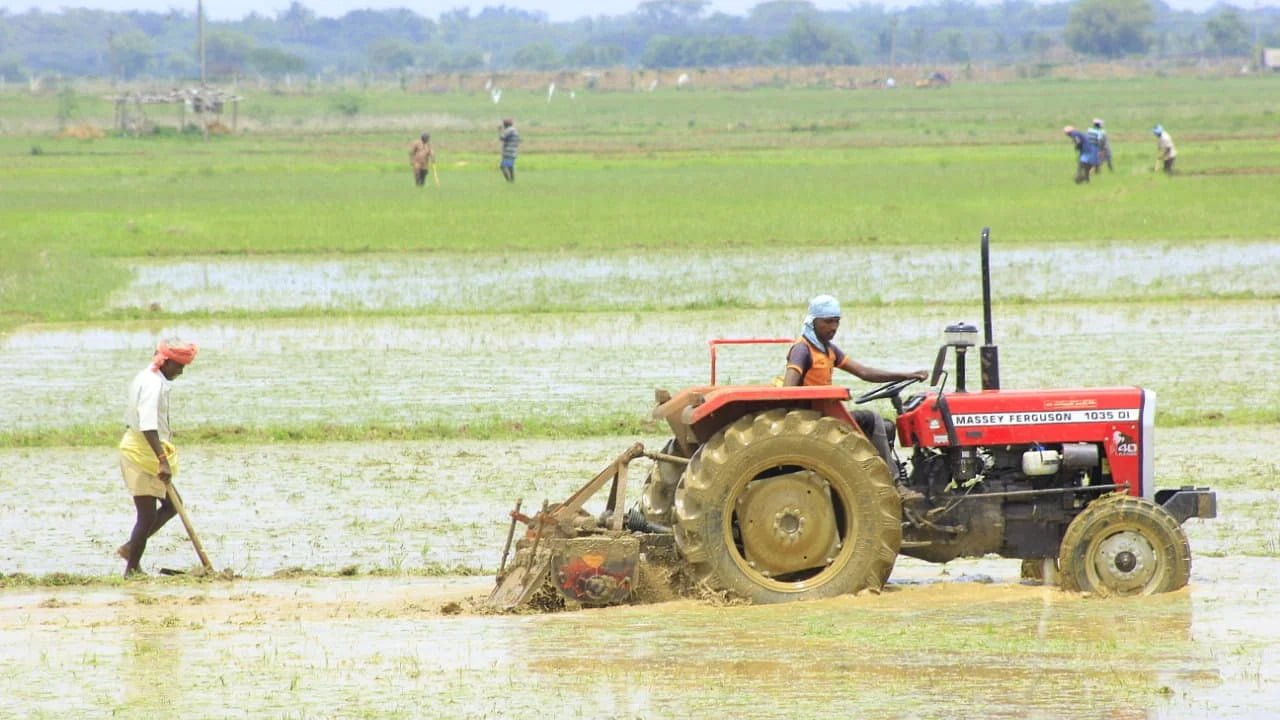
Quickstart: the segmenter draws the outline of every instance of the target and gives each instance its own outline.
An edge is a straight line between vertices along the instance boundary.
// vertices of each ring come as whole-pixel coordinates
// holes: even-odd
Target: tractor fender
[[[1208,488],[1197,488],[1189,486],[1185,486],[1177,489],[1164,489],[1156,491],[1154,500],[1174,517],[1181,525],[1191,518],[1213,519],[1217,517],[1216,493]]]
[[[858,428],[844,404],[851,396],[848,388],[841,386],[801,386],[787,387],[765,386],[714,386],[694,396],[695,401],[684,408],[681,418],[701,444],[741,417],[771,409],[803,409],[817,411],[820,415],[833,418],[853,428]]]

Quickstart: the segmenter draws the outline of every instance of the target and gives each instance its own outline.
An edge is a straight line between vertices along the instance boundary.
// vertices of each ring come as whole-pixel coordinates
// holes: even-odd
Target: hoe
[[[693,591],[768,603],[821,598],[882,588],[900,554],[935,562],[990,554],[1023,560],[1023,577],[1043,579],[1054,574],[1064,589],[1102,596],[1144,595],[1175,590],[1188,583],[1192,555],[1182,525],[1187,519],[1216,517],[1216,494],[1206,487],[1154,488],[1155,393],[1138,387],[1019,390],[1001,389],[997,348],[992,341],[989,234],[984,227],[981,244],[985,344],[978,347],[981,387],[968,387],[965,360],[977,343],[977,327],[962,322],[946,327],[927,391],[901,396],[917,379],[887,383],[852,399],[856,405],[887,398],[896,411],[897,445],[910,454],[890,468],[859,428],[845,404],[852,396],[846,387],[729,386],[715,384],[715,344],[712,340],[712,382],[672,394],[659,390],[653,418],[667,422],[673,435],[659,453],[635,444],[569,498],[526,516],[517,501],[489,606],[504,610],[549,599],[578,606],[603,606]],[[627,510],[627,469],[641,456],[653,462],[637,503]],[[604,511],[592,515],[583,505],[607,487]],[[954,379],[947,368],[948,355],[954,355]],[[517,523],[526,527],[516,540]]]

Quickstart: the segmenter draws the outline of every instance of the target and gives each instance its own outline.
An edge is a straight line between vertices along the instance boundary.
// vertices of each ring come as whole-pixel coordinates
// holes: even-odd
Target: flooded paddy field
[[[752,248],[723,255],[685,249],[654,257],[638,253],[433,254],[328,258],[211,258],[137,262],[135,281],[114,300],[119,307],[194,313],[191,317],[23,327],[0,337],[0,417],[6,430],[35,431],[115,423],[121,391],[158,337],[177,334],[201,344],[201,358],[175,394],[175,417],[182,426],[257,427],[297,424],[432,423],[448,425],[541,418],[546,424],[599,422],[645,415],[656,387],[674,388],[708,381],[707,339],[719,337],[796,337],[807,297],[824,290],[841,297],[849,318],[836,341],[856,358],[880,368],[923,368],[931,364],[945,326],[956,321],[982,322],[978,253],[972,248],[775,251]],[[1269,371],[1280,350],[1280,243],[1216,243],[1000,249],[993,258],[995,335],[1006,387],[1140,385],[1159,393],[1161,412],[1195,416],[1261,413],[1280,401]],[[720,383],[767,383],[783,371],[783,348],[727,348],[720,357]],[[825,280],[815,281],[813,267],[823,267]]]
[[[297,568],[328,573],[344,570],[421,572],[458,567],[494,571],[507,526],[506,514],[518,496],[529,507],[566,497],[637,440],[656,450],[667,438],[654,438],[612,437],[560,440],[451,441],[190,446],[179,451],[182,468],[176,481],[208,553],[219,567],[246,576],[267,576]],[[0,449],[0,509],[6,520],[0,531],[0,567],[5,573],[113,575],[121,568],[113,549],[126,539],[134,518],[112,448]],[[1278,433],[1274,425],[1162,429],[1157,434],[1156,474],[1158,486],[1209,485],[1222,491],[1219,520],[1188,524],[1195,556],[1280,555],[1280,463],[1271,451]],[[148,545],[147,562],[157,567],[186,568],[196,560],[177,520]],[[650,464],[646,459],[631,464],[629,487],[637,494]]]
[[[389,718],[629,717],[1096,718],[1263,718],[1280,706],[1280,633],[1273,579],[1280,575],[1280,465],[1274,458],[1280,393],[1271,377],[1280,349],[1280,245],[1245,243],[1001,250],[995,257],[995,327],[1005,387],[1139,385],[1157,392],[1156,474],[1161,486],[1206,485],[1219,490],[1219,519],[1186,524],[1194,558],[1190,586],[1174,594],[1135,600],[1098,600],[1019,583],[1017,561],[989,558],[934,565],[902,558],[883,594],[768,607],[725,606],[691,601],[539,615],[490,615],[477,611],[498,563],[512,503],[563,499],[637,439],[656,449],[665,436],[545,439],[547,426],[647,415],[655,387],[676,388],[708,381],[708,338],[796,336],[806,297],[825,290],[841,296],[848,318],[837,341],[856,357],[881,368],[929,367],[946,324],[982,319],[976,251],[943,249],[717,253],[675,250],[659,260],[626,253],[435,254],[330,258],[225,258],[138,261],[134,282],[112,301],[119,313],[160,306],[156,320],[24,326],[0,338],[0,429],[15,433],[119,426],[121,395],[157,338],[175,334],[201,343],[201,356],[173,391],[173,409],[182,466],[177,482],[213,564],[235,580],[158,577],[160,568],[191,568],[196,558],[177,520],[153,538],[142,566],[153,577],[124,583],[115,551],[134,521],[112,447],[0,447],[0,573],[45,577],[45,585],[0,589],[0,717]],[[194,427],[479,423],[497,418],[515,424],[505,439],[358,443],[187,443],[181,432]],[[781,348],[722,349],[720,382],[767,383],[782,370]],[[55,572],[90,580],[84,586],[53,587]],[[522,437],[518,423],[537,421],[544,439]],[[636,462],[629,481],[635,494],[649,466]],[[833,282],[814,288],[816,266]]]
[[[496,419],[515,423],[535,418],[546,424],[647,417],[655,389],[704,384],[709,380],[708,339],[716,337],[796,337],[804,302],[796,309],[621,312],[210,320],[115,323],[109,326],[28,326],[0,339],[0,412],[7,430],[35,430],[117,424],[124,386],[146,362],[154,339],[175,333],[201,344],[201,358],[176,385],[172,400],[176,430],[199,426],[278,426],[303,423],[354,425],[373,422],[466,424]],[[1139,303],[1012,304],[997,308],[995,322],[1005,388],[1140,385],[1158,393],[1160,415],[1194,416],[1261,413],[1280,404],[1280,390],[1270,379],[1275,357],[1280,357],[1280,306],[1270,299]],[[959,320],[981,323],[980,304],[861,308],[851,299],[845,304],[857,318],[843,326],[837,342],[855,357],[880,368],[915,369],[931,366],[945,326]],[[721,348],[718,372],[720,383],[768,383],[784,369],[785,348],[770,346]]]
[[[320,309],[336,312],[405,311],[476,314],[590,310],[626,311],[716,306],[746,308],[801,305],[822,290],[852,301],[857,297],[873,303],[981,304],[979,256],[976,244],[964,247],[902,248],[884,247],[779,249],[745,248],[714,249],[680,248],[661,251],[531,251],[515,254],[446,252],[330,257],[208,258],[140,261],[131,265],[135,281],[111,300],[115,308],[161,308],[172,313]],[[1269,296],[1280,292],[1280,243],[1221,240],[1212,244],[1134,244],[1001,248],[992,251],[994,297],[1056,302],[1166,297]],[[815,282],[814,268],[821,268],[823,280]]]
[[[69,588],[11,588],[0,592],[0,717],[96,717],[467,718],[552,714],[558,717],[810,717],[939,718],[958,717],[1263,718],[1280,702],[1280,631],[1272,582],[1279,572],[1280,464],[1270,458],[1275,426],[1162,429],[1155,468],[1162,485],[1196,483],[1220,489],[1220,519],[1187,523],[1194,559],[1189,588],[1149,599],[1099,600],[1019,583],[1017,561],[989,558],[934,565],[903,558],[884,594],[777,606],[721,606],[691,601],[543,615],[487,616],[473,604],[492,586],[489,577],[422,577],[414,573],[429,565],[495,568],[505,534],[504,512],[517,494],[530,502],[562,497],[592,475],[633,439],[189,447],[180,487],[214,564],[247,577],[234,580],[167,578]],[[0,560],[7,572],[115,574],[122,564],[112,554],[133,520],[110,449],[0,449],[4,525]],[[156,536],[143,568],[191,567],[195,557],[176,522]],[[324,572],[356,565],[358,577],[287,577],[296,566]],[[634,489],[647,463],[632,466]]]

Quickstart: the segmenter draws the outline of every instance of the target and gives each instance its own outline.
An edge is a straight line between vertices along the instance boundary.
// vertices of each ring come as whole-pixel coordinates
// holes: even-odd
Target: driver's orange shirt
[[[835,344],[829,343],[826,351],[820,350],[802,336],[791,348],[788,355],[788,369],[795,369],[801,376],[803,386],[828,386],[832,384],[833,370],[843,362],[845,355]]]

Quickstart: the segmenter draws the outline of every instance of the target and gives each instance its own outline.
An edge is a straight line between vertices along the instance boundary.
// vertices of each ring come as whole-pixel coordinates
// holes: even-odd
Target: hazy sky
[[[436,18],[443,12],[460,7],[470,7],[475,13],[486,6],[505,6],[543,12],[553,21],[570,20],[585,16],[618,15],[633,11],[641,0],[495,0],[478,2],[474,0],[300,0],[302,4],[321,16],[336,17],[357,9],[407,8],[427,17]],[[174,7],[194,11],[196,1],[177,2],[169,0],[0,0],[0,7],[13,12],[23,12],[35,6],[47,12],[62,7],[79,7],[117,11],[132,10],[166,11]],[[270,17],[288,7],[291,0],[208,0],[205,4],[207,17],[217,20],[240,19],[254,10]],[[739,15],[743,15],[762,0],[711,0],[710,10]],[[1216,0],[1166,0],[1171,7],[1201,11],[1215,4]],[[843,9],[860,3],[847,0],[811,0],[819,9]],[[1229,4],[1248,9],[1256,6],[1271,7],[1280,4],[1280,0],[1234,0]],[[891,7],[925,4],[919,0],[884,0],[870,3]],[[995,0],[978,0],[979,4],[986,4]]]

